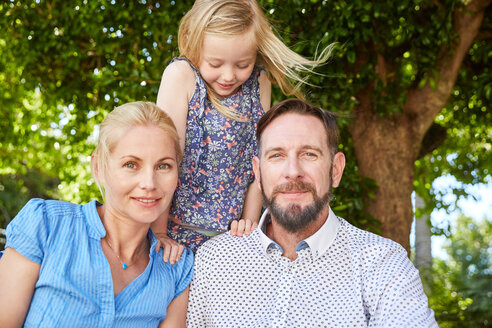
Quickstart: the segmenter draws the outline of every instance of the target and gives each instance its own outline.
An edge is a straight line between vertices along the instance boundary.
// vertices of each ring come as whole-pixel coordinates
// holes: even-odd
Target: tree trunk
[[[390,115],[381,115],[374,110],[371,98],[372,84],[357,94],[358,104],[354,109],[354,118],[350,126],[350,132],[352,136],[359,170],[362,176],[374,179],[379,186],[374,199],[368,199],[367,211],[382,223],[381,227],[383,236],[393,239],[409,250],[409,237],[413,214],[411,200],[414,177],[414,162],[418,157],[424,135],[431,126],[435,118],[445,105],[455,83],[457,75],[464,58],[475,38],[481,25],[486,7],[491,4],[491,0],[472,0],[463,8],[457,9],[454,14],[454,27],[458,37],[455,42],[438,50],[438,58],[436,62],[436,69],[439,74],[439,78],[434,89],[428,84],[422,88],[409,88],[406,93],[406,100],[401,113]],[[385,70],[392,65],[385,65],[385,58],[379,53],[376,71],[382,81],[386,81],[387,75],[395,73]]]
[[[427,213],[418,218],[416,216],[415,225],[415,258],[414,263],[420,273],[425,290],[429,292],[432,281],[432,261],[430,221],[430,217]],[[425,205],[424,201],[420,196],[416,195],[415,202],[415,208],[424,209]]]

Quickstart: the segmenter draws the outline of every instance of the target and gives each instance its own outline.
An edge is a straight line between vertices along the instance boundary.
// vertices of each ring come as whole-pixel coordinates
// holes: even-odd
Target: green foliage
[[[7,220],[14,216],[27,199],[33,197],[58,198],[75,202],[85,202],[100,196],[90,173],[89,157],[94,148],[94,132],[97,125],[108,111],[117,105],[136,100],[155,100],[163,68],[176,53],[176,35],[179,20],[191,5],[192,1],[165,2],[125,1],[83,1],[67,2],[35,1],[13,1],[0,4],[1,27],[0,34],[0,88],[1,92],[0,149],[2,160],[0,168],[0,206],[3,210],[0,219],[0,226],[5,226]]]
[[[0,206],[7,209],[8,215],[0,215],[0,226],[5,226],[6,218],[14,216],[26,199],[36,196],[52,197],[81,203],[100,196],[90,175],[89,157],[94,147],[94,132],[105,114],[117,105],[134,100],[155,100],[162,72],[169,61],[178,54],[176,35],[180,19],[194,1],[164,1],[150,0],[128,1],[89,0],[61,1],[11,1],[0,4],[0,116],[0,153],[2,160],[0,167]],[[262,5],[278,33],[295,51],[309,57],[333,41],[338,43],[332,60],[317,70],[320,74],[311,76],[309,81],[314,85],[305,88],[308,100],[329,110],[348,114],[341,118],[342,149],[346,154],[348,163],[341,186],[336,191],[335,210],[356,224],[377,231],[377,221],[364,212],[364,203],[374,190],[374,183],[359,176],[355,157],[347,128],[350,122],[350,114],[357,103],[356,93],[372,85],[371,97],[376,111],[383,115],[401,112],[408,88],[417,88],[427,82],[432,84],[439,78],[434,67],[439,47],[454,40],[451,12],[462,3],[458,0],[432,1],[428,0],[376,1],[261,0]],[[490,43],[478,40],[467,58],[470,63],[459,76],[456,89],[439,122],[459,129],[463,122],[470,122],[469,135],[471,139],[490,117],[485,100],[491,100],[490,72],[486,67],[491,55]],[[479,181],[488,173],[480,161],[490,155],[490,130],[484,130],[486,143],[468,161],[469,173]],[[453,151],[458,155],[456,168],[460,171],[458,162],[467,152],[466,140],[462,138],[463,143],[448,142],[442,153]],[[277,87],[273,89],[273,103],[283,99]],[[378,59],[382,56],[387,61],[386,67],[378,67]],[[469,119],[460,114],[465,106]],[[41,181],[50,181],[47,185],[41,187]],[[474,106],[468,106],[472,97]],[[486,15],[489,24],[491,15]]]
[[[422,158],[416,161],[416,179],[414,186],[416,191],[426,202],[426,209],[429,214],[434,208],[453,209],[457,207],[457,201],[467,194],[465,189],[467,185],[487,182],[491,174],[490,169],[492,161],[491,153],[492,147],[492,113],[490,109],[492,97],[492,73],[488,64],[492,61],[492,44],[483,40],[477,40],[471,48],[460,72],[458,78],[447,105],[435,119],[435,123],[446,129],[446,138],[441,146]],[[459,183],[450,187],[450,192],[456,196],[455,201],[450,204],[442,201],[443,195],[432,187],[432,183],[438,176],[453,175]],[[489,14],[486,24],[490,24],[491,19]]]
[[[434,261],[434,281],[429,299],[430,305],[434,310],[440,327],[444,328],[459,327],[489,327],[492,322],[492,256],[491,252],[492,246],[492,222],[484,219],[478,222],[464,216],[460,216],[457,221],[456,229],[449,239],[446,248],[449,257],[447,261],[439,259]]]

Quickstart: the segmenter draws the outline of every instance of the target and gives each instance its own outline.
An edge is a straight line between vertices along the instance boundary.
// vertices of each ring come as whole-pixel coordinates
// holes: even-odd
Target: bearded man
[[[258,156],[252,160],[256,181],[261,188],[266,209],[256,229],[250,235],[240,238],[226,234],[213,238],[200,247],[196,255],[194,277],[191,283],[187,327],[437,327],[433,312],[429,307],[418,272],[409,260],[406,251],[397,243],[357,228],[334,214],[329,205],[333,188],[339,185],[345,165],[345,157],[338,149],[338,130],[335,115],[301,100],[290,99],[277,104],[260,119],[257,128]]]

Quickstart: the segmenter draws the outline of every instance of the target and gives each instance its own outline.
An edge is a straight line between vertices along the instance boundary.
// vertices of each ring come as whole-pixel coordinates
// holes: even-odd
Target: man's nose
[[[296,156],[294,157],[288,157],[285,163],[284,172],[284,176],[287,180],[288,179],[296,180],[304,175],[304,171],[300,162],[299,158]]]

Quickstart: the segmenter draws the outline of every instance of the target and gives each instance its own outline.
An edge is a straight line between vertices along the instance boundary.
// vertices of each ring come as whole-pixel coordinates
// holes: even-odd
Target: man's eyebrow
[[[274,147],[272,148],[265,149],[265,153],[277,151],[281,151],[285,149],[282,147]]]
[[[303,145],[299,147],[299,150],[313,150],[323,154],[323,150],[319,147],[312,145]],[[278,146],[279,147],[274,147],[265,149],[264,153],[266,154],[267,153],[277,151],[284,151],[286,147],[282,147]]]
[[[316,146],[310,145],[304,145],[300,148],[303,150],[314,150],[322,154],[323,154],[323,150],[320,148]]]

